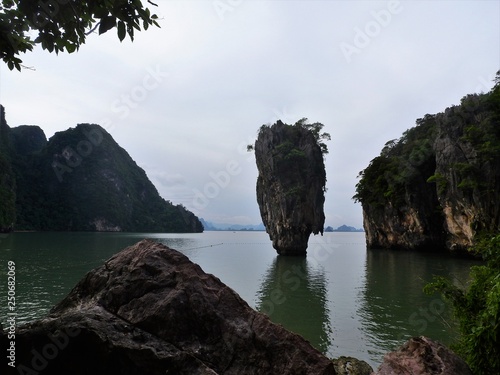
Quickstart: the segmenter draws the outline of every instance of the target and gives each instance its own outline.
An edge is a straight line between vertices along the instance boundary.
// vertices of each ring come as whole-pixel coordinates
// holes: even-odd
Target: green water
[[[277,257],[265,232],[207,232],[200,234],[55,233],[17,233],[0,237],[0,322],[5,324],[7,313],[7,263],[12,260],[16,265],[16,311],[18,324],[25,323],[45,315],[53,305],[60,301],[87,272],[101,264],[119,250],[144,238],[152,238],[182,252],[206,271],[215,275],[232,288],[254,308],[269,315],[270,319],[303,336],[329,357],[344,355],[359,357],[376,367],[385,352],[399,345],[411,336],[425,335],[449,344],[456,333],[450,318],[450,309],[436,296],[425,296],[421,288],[436,275],[452,276],[458,283],[466,282],[470,266],[476,261],[422,253],[366,250],[363,233],[327,233],[324,237],[316,236],[310,238],[307,258]]]

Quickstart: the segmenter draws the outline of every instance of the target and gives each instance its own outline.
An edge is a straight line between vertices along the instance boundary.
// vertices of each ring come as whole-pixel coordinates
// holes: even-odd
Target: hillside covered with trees
[[[465,250],[472,246],[478,234],[495,234],[500,230],[500,71],[496,78],[496,84],[490,92],[464,96],[459,105],[448,108],[443,112],[433,115],[428,114],[416,121],[416,126],[406,131],[401,138],[387,142],[380,155],[374,158],[366,169],[361,172],[354,199],[362,204],[367,243],[371,247],[393,248]]]
[[[8,127],[2,106],[0,142],[0,166],[1,170],[0,189],[0,226],[4,231],[13,230],[90,231],[200,232],[204,229],[197,217],[181,205],[176,205],[162,198],[145,173],[102,127],[97,125],[83,124],[56,134],[48,140],[42,130],[36,126]]]

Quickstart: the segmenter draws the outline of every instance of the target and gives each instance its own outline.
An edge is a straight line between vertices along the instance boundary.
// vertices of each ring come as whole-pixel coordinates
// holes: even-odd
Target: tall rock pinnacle
[[[262,219],[274,247],[280,255],[305,255],[310,234],[323,234],[323,229],[325,217],[323,209],[326,174],[322,154],[327,152],[326,145],[319,139],[331,139],[328,133],[318,134],[323,126],[319,123],[308,125],[305,118],[293,125],[287,125],[280,121],[271,126],[263,125],[260,129],[254,148],[259,175],[257,181],[257,199]]]

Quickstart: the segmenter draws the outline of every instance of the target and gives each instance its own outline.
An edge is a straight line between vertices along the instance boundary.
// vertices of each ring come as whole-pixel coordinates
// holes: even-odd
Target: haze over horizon
[[[325,207],[325,225],[335,228],[344,225],[362,228],[361,206],[352,201],[359,171],[365,168],[389,140],[398,138],[420,118],[458,104],[464,95],[490,91],[495,74],[500,68],[500,2],[494,1],[355,1],[174,1],[160,1],[154,10],[160,17],[161,29],[154,28],[138,33],[134,42],[119,42],[114,30],[100,36],[94,35],[74,54],[51,54],[38,48],[22,57],[25,64],[35,70],[11,71],[0,65],[0,103],[5,106],[7,123],[12,127],[28,124],[40,126],[48,137],[81,123],[94,123],[102,125],[145,171],[165,199],[184,206],[209,222],[257,225],[261,220],[255,196],[257,173],[254,155],[246,151],[246,146],[254,142],[260,125],[281,121],[292,124],[304,117],[323,124],[332,137],[325,161],[328,179]]]

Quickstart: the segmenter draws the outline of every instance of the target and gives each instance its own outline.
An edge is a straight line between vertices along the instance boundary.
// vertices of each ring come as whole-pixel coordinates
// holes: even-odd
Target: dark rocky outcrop
[[[205,273],[181,253],[149,240],[145,240],[125,249],[85,276],[62,302],[55,307],[47,317],[18,328],[16,335],[16,366],[19,373],[93,375],[160,374],[190,375],[197,374],[290,374],[335,375],[334,364],[302,338],[273,323],[265,315],[255,311],[232,290],[215,277]],[[6,344],[6,336],[1,336],[2,345]]]
[[[500,131],[500,84],[497,84],[489,93],[465,96],[460,105],[448,108],[442,113],[427,115],[417,121],[417,126],[405,132],[400,139],[387,142],[380,155],[371,161],[369,166],[361,173],[355,197],[362,204],[367,245],[373,248],[397,248],[431,250],[437,249],[463,252],[471,246],[478,233],[494,233],[500,231]]]
[[[396,374],[401,375],[472,375],[472,372],[464,361],[450,350],[444,346],[437,342],[425,337],[416,337],[411,339],[398,349],[385,355],[382,363],[374,375],[392,375]]]
[[[16,194],[15,193],[15,175],[11,163],[9,149],[10,151],[9,128],[5,119],[5,112],[4,107],[0,105],[0,233],[12,231],[15,221],[16,214],[15,209]]]
[[[494,233],[500,231],[500,130],[500,85],[488,95],[470,95],[462,100],[462,105],[449,108],[437,117],[438,132],[434,145],[436,156],[436,168],[435,175],[439,202],[442,209],[447,236],[446,240],[447,248],[459,250],[468,248],[473,244],[476,233],[485,232]]]
[[[337,375],[371,375],[373,371],[372,367],[366,362],[352,357],[347,357],[343,356],[336,359],[332,360],[334,364]]]
[[[257,182],[257,200],[263,222],[275,248],[280,255],[305,255],[310,234],[322,234],[325,219],[323,210],[326,179],[322,150],[314,133],[300,122],[294,125],[288,125],[280,121],[271,126],[262,126],[254,147],[259,174]]]
[[[395,185],[400,184],[405,186],[388,187],[380,199],[385,202],[369,202],[363,201],[363,224],[368,247],[373,248],[383,248],[421,250],[445,249],[446,236],[435,185],[427,182],[428,178],[435,173],[435,154],[430,146],[421,154],[417,164],[409,163],[394,170],[392,166],[384,166],[380,169],[393,169],[389,171],[377,170],[377,162],[370,165],[374,170],[377,179],[386,177],[390,180],[407,179],[404,183],[394,181]],[[393,181],[388,183],[389,186]]]
[[[135,162],[125,150],[118,145],[107,131],[98,125],[82,124],[56,134],[48,140],[39,126],[22,126],[10,128],[6,125],[2,110],[0,122],[0,228],[9,226],[19,230],[86,231],[202,232],[204,228],[197,217],[181,205],[175,205],[162,198],[143,170]]]

